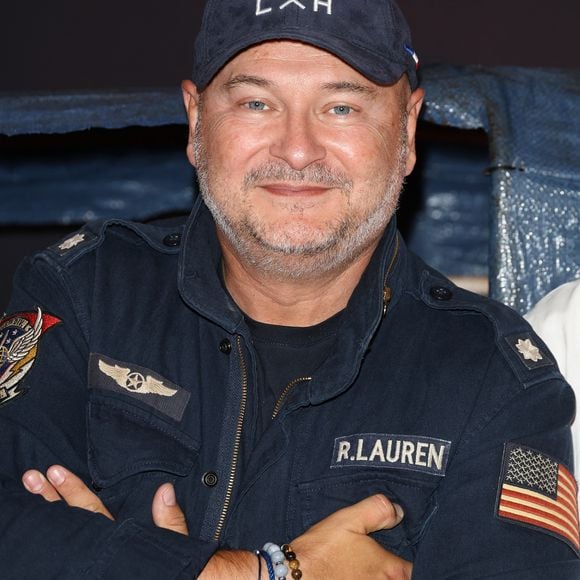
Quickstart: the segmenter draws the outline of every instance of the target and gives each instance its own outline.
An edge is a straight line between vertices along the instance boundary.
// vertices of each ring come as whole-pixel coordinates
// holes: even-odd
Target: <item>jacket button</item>
[[[203,474],[202,479],[203,484],[207,487],[212,488],[216,486],[218,482],[218,477],[216,473],[211,471],[210,471]]]
[[[232,349],[231,341],[229,339],[225,339],[220,342],[219,349],[221,353],[226,354],[230,354],[230,353]]]
[[[441,286],[435,286],[430,288],[430,294],[435,300],[442,301],[447,301],[452,298],[453,294],[448,288]]]
[[[177,232],[173,232],[175,233],[168,234],[163,240],[163,244],[169,247],[176,247],[180,245],[181,239],[181,233]]]

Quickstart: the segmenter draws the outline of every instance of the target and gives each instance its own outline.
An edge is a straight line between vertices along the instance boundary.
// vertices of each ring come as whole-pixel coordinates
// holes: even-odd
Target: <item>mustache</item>
[[[338,170],[332,169],[322,164],[312,164],[302,170],[296,170],[283,163],[271,162],[253,169],[247,172],[244,179],[244,188],[248,189],[254,186],[272,181],[289,183],[289,182],[314,184],[321,185],[328,188],[338,188],[348,193],[352,191],[353,187],[353,181],[347,174]]]

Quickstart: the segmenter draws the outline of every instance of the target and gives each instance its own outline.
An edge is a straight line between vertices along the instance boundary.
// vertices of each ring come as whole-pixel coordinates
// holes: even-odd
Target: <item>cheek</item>
[[[233,173],[245,173],[253,159],[259,155],[261,151],[267,150],[267,144],[265,140],[265,131],[256,131],[244,124],[237,123],[235,116],[224,115],[211,123],[204,135],[209,163],[219,165],[219,171],[224,173],[226,178]]]
[[[368,123],[355,126],[347,127],[332,139],[332,148],[343,163],[348,165],[355,170],[365,167],[381,167],[389,166],[394,155],[398,153],[399,148],[400,132],[392,127],[383,127]]]

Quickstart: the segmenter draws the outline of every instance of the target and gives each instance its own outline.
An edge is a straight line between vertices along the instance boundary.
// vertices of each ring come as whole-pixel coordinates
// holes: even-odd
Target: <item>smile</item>
[[[309,197],[323,194],[329,191],[332,188],[316,185],[301,184],[267,184],[260,186],[264,190],[273,195],[291,197]]]

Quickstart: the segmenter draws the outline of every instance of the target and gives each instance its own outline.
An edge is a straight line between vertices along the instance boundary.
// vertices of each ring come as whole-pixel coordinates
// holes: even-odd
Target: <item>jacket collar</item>
[[[306,389],[300,390],[302,394],[291,396],[287,402],[286,409],[307,403],[316,404],[336,395],[347,388],[354,380],[358,373],[362,359],[376,331],[384,318],[385,300],[385,291],[390,294],[389,311],[395,307],[403,288],[403,263],[406,259],[406,251],[396,227],[396,221],[394,217],[387,227],[381,241],[349,302],[339,331],[340,337],[336,348]],[[212,216],[200,197],[196,203],[186,224],[181,251],[178,276],[179,290],[184,301],[201,315],[222,327],[227,332],[232,334],[239,333],[249,338],[249,332],[241,312],[223,287],[220,274],[221,262],[221,253]],[[306,390],[308,401],[303,400]]]

